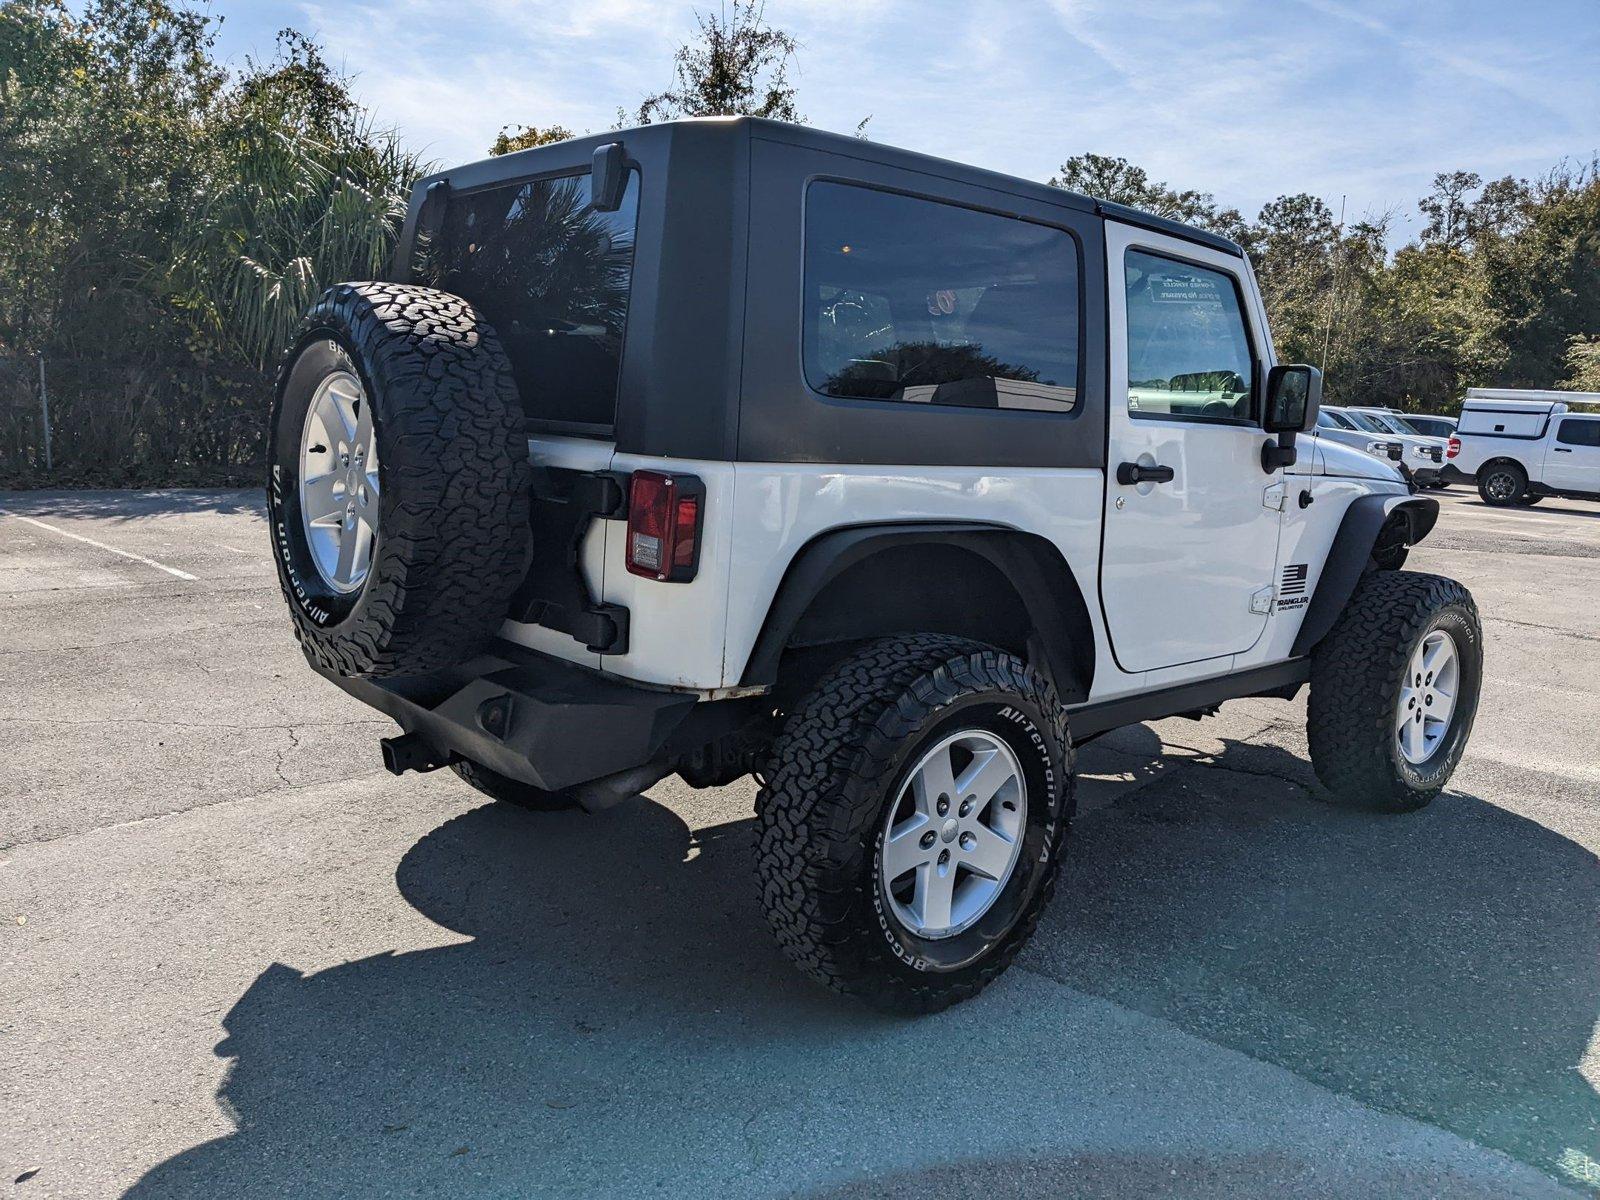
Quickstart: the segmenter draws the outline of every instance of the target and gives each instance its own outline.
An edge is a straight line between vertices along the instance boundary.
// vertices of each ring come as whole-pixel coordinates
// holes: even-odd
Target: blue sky
[[[1174,0],[767,0],[767,17],[799,37],[798,100],[814,125],[847,132],[868,114],[873,139],[1032,178],[1046,179],[1064,158],[1084,150],[1127,157],[1175,186],[1203,189],[1253,215],[1262,202],[1285,192],[1312,191],[1337,210],[1343,193],[1352,215],[1394,209],[1401,241],[1417,228],[1414,203],[1437,171],[1471,168],[1486,177],[1539,174],[1564,157],[1587,159],[1600,147],[1600,0],[1425,2],[1390,0]],[[211,10],[225,17],[220,49],[232,59],[271,52],[276,29],[289,24],[317,36],[383,122],[398,127],[409,143],[445,164],[482,157],[498,128],[507,123],[561,124],[578,131],[607,129],[616,111],[670,82],[672,50],[691,33],[696,5],[675,0],[212,0]]]

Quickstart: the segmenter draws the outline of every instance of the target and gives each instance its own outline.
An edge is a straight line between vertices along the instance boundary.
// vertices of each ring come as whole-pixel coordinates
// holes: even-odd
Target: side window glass
[[[851,185],[817,181],[806,196],[804,369],[810,387],[831,396],[975,407],[1070,412],[1076,407],[1079,365],[1079,274],[1076,242],[1063,230],[943,203]]]
[[[1600,420],[1576,419],[1566,419],[1561,422],[1557,434],[1557,441],[1564,444],[1589,447],[1600,446]]]
[[[1128,407],[1132,418],[1256,423],[1254,364],[1237,282],[1226,273],[1131,249],[1124,258],[1127,299]]]

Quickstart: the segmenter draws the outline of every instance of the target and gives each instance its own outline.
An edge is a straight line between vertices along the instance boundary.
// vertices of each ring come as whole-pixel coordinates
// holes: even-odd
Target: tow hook
[[[427,772],[441,768],[449,763],[451,756],[438,750],[418,733],[412,732],[396,737],[379,739],[386,770],[397,776],[409,771]]]

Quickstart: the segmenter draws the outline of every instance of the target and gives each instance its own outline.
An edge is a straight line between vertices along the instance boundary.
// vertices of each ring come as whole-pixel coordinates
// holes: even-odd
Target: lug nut
[[[936,808],[938,815],[944,816],[948,813],[950,801],[948,795],[942,794],[938,797]]]
[[[938,866],[943,867],[948,864],[950,857],[949,849],[941,850],[938,860]]]
[[[975,805],[975,797],[968,797],[961,805],[959,809],[958,815],[963,818],[969,817]]]
[[[976,848],[977,840],[974,834],[969,831],[962,834],[960,838],[960,846],[964,851],[971,852]]]
[[[931,848],[934,844],[936,840],[936,834],[931,830],[924,833],[919,840],[919,844],[921,848],[926,849]]]

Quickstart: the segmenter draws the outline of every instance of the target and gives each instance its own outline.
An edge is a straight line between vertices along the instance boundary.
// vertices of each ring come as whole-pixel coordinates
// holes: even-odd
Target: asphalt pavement
[[[1557,502],[1495,511],[1453,488],[1438,529],[1410,563],[1466,582],[1486,617],[1485,700],[1464,764],[1446,795],[1420,814],[1386,817],[1335,808],[1310,774],[1300,702],[1236,701],[1200,723],[1179,719],[1118,730],[1082,752],[1081,811],[1062,888],[1020,963],[977,1000],[926,1020],[891,1020],[844,1003],[795,975],[769,939],[753,892],[750,783],[697,793],[672,780],[602,815],[528,814],[487,803],[448,772],[394,779],[381,770],[376,741],[393,726],[309,672],[292,640],[273,577],[261,495],[251,492],[0,493],[0,1061],[0,1187],[17,1197],[760,1196],[1528,1196],[1600,1194],[1600,505]]]

